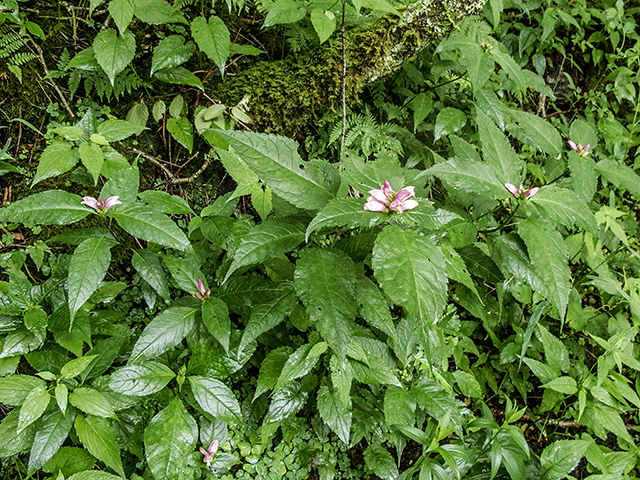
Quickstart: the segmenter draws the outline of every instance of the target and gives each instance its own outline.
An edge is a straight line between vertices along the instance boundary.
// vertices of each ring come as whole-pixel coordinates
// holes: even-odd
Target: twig
[[[150,161],[162,169],[169,178],[170,182],[176,184],[193,182],[198,176],[202,174],[211,163],[211,159],[207,157],[207,159],[203,164],[194,174],[189,177],[183,178],[178,178],[165,167],[160,161],[160,160],[154,157],[136,149],[130,149],[131,152],[141,156],[146,159]]]

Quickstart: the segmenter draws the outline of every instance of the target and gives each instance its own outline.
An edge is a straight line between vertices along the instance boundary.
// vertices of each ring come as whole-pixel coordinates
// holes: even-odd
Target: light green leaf
[[[92,469],[96,462],[95,458],[84,449],[79,447],[70,447],[61,447],[55,455],[43,466],[42,470],[48,473],[55,473],[60,472],[66,476],[74,476],[78,478],[75,474],[82,471]],[[119,478],[105,472],[95,471],[102,474],[109,476],[114,480]],[[106,480],[109,477],[102,477]],[[92,472],[86,471],[85,474]]]
[[[166,310],[157,316],[146,326],[134,347],[129,360],[131,362],[157,356],[181,342],[192,329],[195,324],[195,316],[198,310],[190,307],[173,307]]]
[[[133,18],[134,12],[134,0],[110,0],[108,8],[109,12],[117,26],[121,35],[125,32]]]
[[[17,429],[19,418],[19,411],[21,410],[16,408],[9,412],[2,420],[0,424],[0,458],[6,458],[19,453],[24,453],[28,452],[32,445],[36,428],[35,423],[28,427],[18,434]]]
[[[389,451],[379,443],[375,443],[366,448],[364,454],[366,466],[374,472],[374,474],[384,480],[394,480],[398,478],[399,473],[395,461]]]
[[[50,395],[45,388],[39,387],[32,390],[26,398],[20,409],[19,420],[17,425],[16,434],[19,434],[26,428],[41,417],[47,408],[51,399]]]
[[[36,389],[42,389],[46,387],[44,381],[36,377],[28,375],[19,375],[21,374],[0,378],[0,403],[11,406],[16,405],[22,405],[23,403],[31,392]]]
[[[399,12],[388,2],[385,0],[363,0],[360,2],[363,7],[368,8],[372,10],[377,11],[388,13],[392,13],[396,15],[400,16]]]
[[[331,201],[318,213],[307,227],[304,241],[308,241],[309,236],[316,230],[325,227],[341,227],[346,226],[350,228],[365,227],[371,227],[389,219],[389,215],[384,213],[369,212],[364,210],[365,201],[361,198],[346,198],[342,199],[335,199]]]
[[[308,393],[302,392],[298,383],[293,382],[276,391],[273,396],[271,404],[263,421],[263,425],[269,423],[279,422],[297,413],[304,405]]]
[[[107,418],[117,418],[113,407],[106,397],[101,393],[93,388],[87,387],[82,387],[80,388],[76,388],[69,396],[68,400],[73,406],[91,415]]]
[[[511,125],[507,127],[510,133],[523,143],[531,145],[554,157],[559,156],[563,150],[563,143],[559,133],[551,124],[542,118],[530,113],[524,111],[512,109],[510,111],[518,125]]]
[[[541,339],[544,348],[546,363],[552,368],[553,368],[557,375],[560,375],[561,371],[568,372],[570,367],[569,353],[562,341],[548,331],[545,327],[538,323],[536,327]]]
[[[506,126],[505,121],[504,104],[498,99],[496,94],[493,89],[487,88],[483,88],[474,93],[477,105],[477,107],[487,114],[503,132]]]
[[[154,105],[152,108],[152,114],[155,121],[158,122],[163,118],[167,107],[166,106],[165,102],[161,100],[158,100]]]
[[[376,277],[384,290],[394,303],[404,307],[408,313],[415,316],[424,324],[437,322],[446,303],[447,291],[446,263],[441,250],[431,239],[412,230],[402,229],[397,225],[389,225],[377,237],[373,252],[372,264]]]
[[[475,162],[469,159],[463,159],[455,157],[445,162],[439,163],[424,171],[421,176],[434,175],[440,178],[447,186],[459,191],[488,195],[495,199],[502,198],[507,198],[508,193],[501,182],[499,180],[491,167],[483,163]]]
[[[484,52],[479,48],[465,48],[460,61],[467,69],[467,73],[472,84],[473,90],[474,93],[483,88],[495,69],[495,62],[489,53]]]
[[[264,28],[269,27],[274,25],[296,23],[304,17],[306,13],[306,9],[300,4],[292,0],[278,0],[270,5],[268,11],[267,15],[264,21]]]
[[[534,290],[539,291],[543,288],[542,282],[536,273],[528,257],[526,247],[520,238],[517,235],[509,233],[489,240],[488,242],[492,258],[496,264],[500,266],[507,277],[513,276],[516,282],[523,282],[527,284]]]
[[[92,47],[89,47],[82,50],[75,55],[73,59],[69,62],[65,68],[65,70],[72,68],[78,68],[79,70],[92,71],[97,70],[98,66],[99,66],[97,61]]]
[[[442,137],[450,134],[459,132],[466,124],[467,119],[465,114],[460,110],[448,107],[441,110],[436,117],[435,129],[434,134],[435,136],[434,140],[436,141]]]
[[[75,420],[75,408],[69,407],[64,415],[58,407],[54,407],[40,420],[31,448],[28,466],[28,471],[32,473],[41,468],[58,450],[67,439]]]
[[[229,49],[231,45],[230,34],[224,22],[219,18],[215,16],[211,16],[208,21],[203,17],[196,17],[191,24],[191,33],[198,46],[219,68],[222,76],[224,76],[225,63],[229,53]]]
[[[123,480],[123,477],[117,476],[104,471],[96,470],[86,470],[74,474],[66,480]],[[55,480],[60,480],[59,478]]]
[[[166,192],[154,190],[146,190],[139,193],[138,196],[142,201],[151,205],[155,208],[163,212],[171,215],[190,214],[195,215],[195,213],[182,197],[175,195],[171,195]]]
[[[187,23],[179,10],[164,0],[134,0],[135,10],[135,16],[141,21],[149,24],[158,25],[173,22],[178,22]]]
[[[337,392],[324,385],[319,388],[317,395],[317,406],[319,414],[324,421],[338,436],[344,444],[349,445],[349,441],[352,418],[352,413],[349,409],[346,412],[344,407]]]
[[[569,474],[578,464],[589,446],[589,442],[582,440],[559,440],[546,447],[542,453],[540,460],[542,467],[547,470],[542,478],[545,480],[560,480]]]
[[[125,121],[144,127],[146,127],[147,122],[149,117],[149,111],[146,105],[142,99],[140,102],[136,102],[129,110],[126,116]]]
[[[7,207],[0,209],[0,221],[22,223],[26,225],[66,225],[81,220],[93,212],[93,210],[81,204],[82,200],[80,196],[59,190],[50,190],[32,195],[11,204]]]
[[[89,298],[100,285],[106,274],[111,261],[111,253],[105,237],[93,237],[85,240],[75,250],[69,266],[69,273],[67,282],[68,286],[68,302],[72,326],[75,314]]]
[[[170,35],[159,42],[159,44],[154,48],[150,75],[162,69],[176,67],[187,61],[191,57],[195,50],[195,46],[193,42],[187,42],[185,45],[185,38],[180,35]]]
[[[166,123],[166,127],[176,141],[188,149],[189,153],[192,152],[194,136],[193,130],[193,126],[187,118],[183,117],[177,118],[169,118]]]
[[[209,332],[222,346],[227,354],[229,351],[229,343],[231,331],[231,327],[228,309],[226,304],[220,299],[213,296],[208,298],[204,298],[201,310],[202,312],[202,321]],[[242,343],[238,350],[242,351],[243,347]]]
[[[269,187],[264,187],[260,184],[254,184],[251,189],[251,202],[253,206],[258,213],[262,220],[266,220],[273,209],[272,192]]]
[[[415,417],[416,403],[410,392],[406,389],[394,386],[389,386],[386,390],[384,400],[384,409],[385,421],[390,425],[401,424],[413,426],[415,422]]]
[[[229,48],[229,56],[238,55],[249,55],[256,56],[262,54],[266,52],[255,47],[251,45],[242,45],[235,43]]]
[[[98,355],[87,355],[68,361],[61,369],[61,377],[66,379],[70,379],[75,377],[81,374],[93,361]]]
[[[311,356],[310,354],[314,346],[311,344],[305,344],[300,347],[293,353],[289,357],[281,371],[274,389],[277,391],[289,384],[294,380],[302,377],[308,374],[319,361],[319,356],[315,355]]]
[[[205,278],[201,271],[194,264],[176,256],[170,255],[164,255],[163,260],[165,264],[169,269],[173,278],[179,288],[195,296],[199,292],[198,279],[202,281],[205,288],[205,291],[208,286]]]
[[[134,57],[136,46],[135,37],[132,33],[128,31],[119,36],[115,29],[109,28],[97,34],[93,43],[93,50],[96,60],[103,69],[113,86],[115,82],[115,76],[120,72],[124,70],[126,66],[130,64]]]
[[[110,388],[119,393],[129,395],[144,396],[153,394],[161,390],[175,377],[175,373],[169,368],[163,364],[151,361],[146,361],[142,364],[138,365],[129,365],[119,369],[111,375],[109,385]]]
[[[160,80],[168,83],[189,85],[198,88],[204,92],[204,88],[200,79],[190,71],[183,67],[177,66],[178,67],[165,68],[155,72],[154,76]]]
[[[520,183],[523,170],[524,162],[516,153],[505,136],[495,125],[492,120],[479,109],[477,109],[477,121],[484,161],[493,167],[496,176],[501,183],[511,183],[516,185]]]
[[[511,56],[507,48],[498,42],[491,41],[492,45],[494,48],[489,51],[493,59],[497,63],[502,67],[512,81],[516,84],[516,88],[524,94],[526,91],[527,85],[523,75],[521,74],[522,70]]]
[[[569,152],[568,163],[569,169],[571,173],[571,177],[573,189],[576,194],[583,202],[587,203],[591,201],[597,190],[597,182],[598,178],[595,171],[595,163],[590,156],[583,156],[579,155],[575,152]]]
[[[432,96],[425,93],[421,92],[412,99],[411,106],[414,112],[413,121],[414,119],[414,133],[419,125],[420,125],[433,109],[433,100]]]
[[[216,132],[223,137],[243,160],[272,190],[276,194],[299,208],[314,210],[319,210],[335,197],[334,193],[324,184],[324,176],[322,172],[302,160],[297,152],[298,144],[290,139],[271,135],[248,132],[220,130]]]
[[[56,402],[63,414],[66,412],[68,401],[68,389],[65,384],[60,384],[55,387],[55,394]]]
[[[220,381],[209,377],[193,376],[188,377],[195,399],[204,411],[217,418],[227,422],[238,424],[242,424],[242,415],[239,404],[235,396],[229,387]]]
[[[558,392],[568,395],[573,395],[578,391],[576,382],[573,378],[569,377],[560,377],[556,378],[545,384],[541,385],[542,388],[550,388]]]
[[[370,278],[360,274],[357,276],[356,295],[357,304],[361,306],[361,315],[370,325],[380,330],[392,338],[394,334],[394,326],[388,304],[378,287]]]
[[[122,120],[114,119],[116,120],[108,120],[98,125],[97,130],[99,134],[103,136],[106,140],[110,142],[123,140],[133,135],[138,135],[143,131],[149,129],[138,124]]]
[[[234,256],[234,259],[225,277],[224,282],[228,279],[233,272],[240,268],[275,257],[292,250],[304,240],[304,224],[297,220],[285,218],[281,219],[268,220],[251,228],[249,232],[243,236]]]
[[[111,213],[121,227],[130,234],[143,240],[165,246],[181,250],[189,249],[191,245],[184,233],[165,215],[144,204],[135,203],[130,205],[122,205]]]
[[[103,462],[123,477],[125,476],[121,460],[121,453],[112,429],[107,420],[90,415],[85,418],[83,415],[78,415],[75,422],[75,428],[80,440],[92,455]]]
[[[154,289],[159,295],[165,299],[169,299],[170,295],[166,276],[160,262],[158,255],[146,249],[144,250],[134,250],[131,260],[133,266],[140,274]]]
[[[474,398],[481,398],[484,392],[476,378],[471,374],[462,370],[457,370],[452,373],[463,395]]]
[[[595,165],[596,170],[608,181],[618,187],[628,191],[637,198],[640,198],[640,176],[631,168],[625,165],[616,162],[610,159],[606,159],[599,162]]]
[[[130,168],[131,166],[125,157],[109,146],[105,146],[102,150],[105,157],[101,173],[105,178],[110,179],[116,172]]]
[[[565,315],[571,286],[570,282],[571,272],[568,266],[568,251],[567,247],[558,231],[549,229],[540,221],[532,219],[520,221],[518,232],[526,244],[530,258],[536,273],[542,281],[540,292],[545,295],[558,312],[562,319]]]
[[[32,187],[41,181],[48,178],[59,175],[68,171],[76,165],[79,158],[77,149],[75,149],[73,143],[54,139],[45,149],[40,157],[37,170],[31,185]]]
[[[104,155],[99,145],[92,142],[83,142],[78,149],[78,153],[82,162],[89,172],[93,177],[96,185],[101,172],[104,160]]]
[[[331,11],[320,8],[313,8],[310,14],[310,20],[320,40],[321,45],[329,38],[336,28],[335,16]]]
[[[113,196],[119,196],[119,201],[123,204],[132,204],[135,200],[139,187],[140,176],[137,166],[133,166],[128,168],[118,170],[114,173],[101,190],[99,198],[104,201]]]
[[[530,198],[532,202],[542,206],[551,218],[570,228],[574,225],[598,235],[598,223],[595,216],[586,203],[577,197],[572,191],[557,187],[553,185],[547,185],[540,188],[537,194]]]
[[[270,351],[265,358],[260,366],[254,401],[263,393],[270,389],[274,388],[285,364],[286,364],[292,352],[291,347],[283,346]]]

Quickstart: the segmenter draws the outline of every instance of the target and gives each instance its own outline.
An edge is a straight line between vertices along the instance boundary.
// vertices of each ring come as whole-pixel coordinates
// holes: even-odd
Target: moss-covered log
[[[342,82],[342,44],[339,38],[299,57],[269,62],[260,62],[212,87],[210,94],[228,104],[235,104],[246,95],[250,97],[248,104],[256,130],[293,135],[317,115],[319,110],[333,104],[340,98]],[[346,36],[347,52],[347,94],[352,95],[360,91],[362,86],[393,71],[428,45],[448,34],[464,17],[477,13],[482,7],[486,0],[421,0],[403,9],[400,16],[388,15],[368,26],[348,31]]]

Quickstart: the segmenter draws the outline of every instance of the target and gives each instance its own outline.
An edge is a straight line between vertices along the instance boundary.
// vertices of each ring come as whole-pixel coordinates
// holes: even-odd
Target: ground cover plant
[[[0,165],[3,205],[0,209],[0,453],[2,478],[48,478],[75,480],[249,478],[513,479],[632,479],[638,476],[640,261],[637,244],[640,51],[636,21],[640,8],[620,1],[494,0],[484,3],[406,4],[375,0],[344,2],[284,0],[257,3],[144,0],[81,1],[50,8],[50,2],[0,1],[1,88],[23,92],[2,108]],[[47,100],[31,101],[35,85]]]

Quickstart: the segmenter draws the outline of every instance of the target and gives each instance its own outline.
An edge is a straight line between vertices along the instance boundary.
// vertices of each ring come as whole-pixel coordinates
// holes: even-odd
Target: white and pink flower
[[[505,183],[504,186],[511,194],[517,198],[521,197],[527,199],[533,196],[539,191],[539,187],[535,187],[530,189],[525,190],[522,184],[518,187],[514,185],[509,183]]]
[[[389,210],[399,213],[415,208],[420,204],[412,198],[415,194],[415,186],[409,186],[402,188],[399,192],[395,193],[386,179],[380,189],[376,189],[369,191],[370,196],[367,198],[367,202],[364,206],[364,211],[377,212],[385,212]]]
[[[104,213],[113,206],[119,204],[123,204],[119,200],[119,196],[111,196],[105,201],[88,196],[84,196],[81,204],[87,205],[95,210],[99,213]]]

